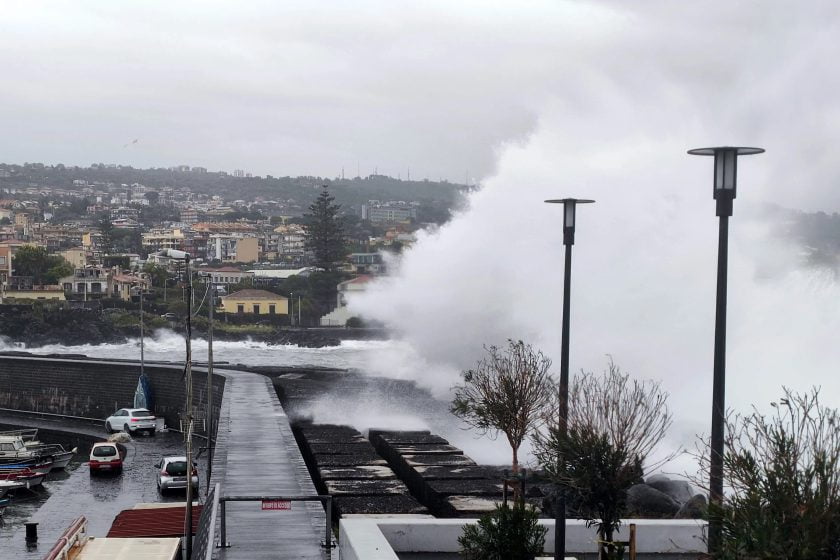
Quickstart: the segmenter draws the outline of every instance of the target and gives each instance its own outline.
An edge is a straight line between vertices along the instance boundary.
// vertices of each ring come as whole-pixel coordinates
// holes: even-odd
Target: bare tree
[[[750,414],[729,414],[726,423],[723,464],[726,490],[722,504],[710,503],[708,516],[719,521],[722,529],[719,548],[711,552],[713,557],[721,559],[750,558],[782,558],[795,560],[840,558],[840,411],[824,406],[819,399],[819,388],[799,395],[783,387],[784,397],[771,404],[775,412],[766,416],[754,408]],[[709,440],[700,442],[698,458],[702,472],[708,472],[710,452]],[[697,485],[708,490],[708,480],[695,480]]]
[[[488,355],[477,363],[476,368],[462,372],[463,384],[455,386],[455,396],[450,411],[471,426],[481,431],[483,435],[497,436],[499,431],[504,433],[512,451],[512,471],[516,474],[519,470],[518,451],[523,441],[541,422],[545,408],[552,402],[552,395],[556,392],[549,371],[551,360],[540,351],[535,351],[532,346],[521,341],[508,340],[508,347],[502,351],[497,346],[484,347]]]
[[[616,547],[611,545],[614,533],[620,526],[628,489],[641,481],[646,461],[673,421],[667,405],[667,395],[656,382],[631,380],[610,358],[608,370],[600,375],[583,372],[574,378],[569,389],[568,427],[565,435],[560,431],[555,406],[549,413],[552,417],[546,419],[547,430],[535,433],[533,440],[535,456],[547,475],[567,491],[581,516],[587,520],[588,526],[596,526],[602,543],[602,557],[614,555]]]

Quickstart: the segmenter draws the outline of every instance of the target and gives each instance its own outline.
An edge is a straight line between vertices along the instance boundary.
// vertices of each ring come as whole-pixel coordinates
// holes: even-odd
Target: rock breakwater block
[[[402,459],[409,465],[413,467],[418,466],[477,466],[473,460],[462,454],[448,454],[426,455],[402,455]]]
[[[482,497],[457,495],[446,498],[445,503],[450,517],[477,517],[495,511],[497,504],[501,504],[502,500],[500,499],[495,500]]]
[[[402,444],[394,445],[391,447],[397,452],[403,455],[416,455],[420,454],[433,455],[447,455],[445,454],[463,455],[463,451],[454,446],[446,444],[414,444],[410,445]]]
[[[324,481],[329,494],[335,496],[341,495],[346,496],[397,495],[401,494],[408,495],[408,490],[404,483],[396,479],[385,480],[379,479],[358,479],[354,480],[332,480]]]
[[[367,453],[376,453],[372,445],[367,441],[360,441],[351,443],[339,443],[335,442],[325,443],[316,443],[308,442],[309,448],[314,455],[327,455],[340,454],[355,455]]]
[[[347,426],[307,424],[296,426],[297,439],[317,486],[333,496],[335,518],[349,514],[428,514],[428,510],[410,495],[405,484],[397,478],[392,469],[387,466],[387,462],[378,455],[371,443],[356,430]]]
[[[366,455],[320,455],[314,456],[314,460],[318,468],[329,467],[348,467],[368,465],[387,467],[388,465],[386,461],[377,457],[365,454]]]
[[[451,442],[439,436],[431,434],[429,431],[397,431],[377,430],[371,429],[369,432],[369,440],[376,446],[376,439],[381,439],[386,442],[393,445],[411,445],[416,444],[439,445],[446,445]]]
[[[379,479],[396,479],[396,475],[390,467],[373,465],[358,465],[360,466],[340,467],[323,467],[318,470],[323,481],[334,480],[356,480]]]
[[[426,465],[422,466],[415,466],[414,469],[423,480],[469,480],[492,479],[494,478],[486,468],[479,466],[454,466],[448,465],[444,466],[436,465]]]
[[[410,495],[381,495],[379,496],[338,496],[333,500],[334,508],[340,516],[354,514],[428,514],[429,510]]]

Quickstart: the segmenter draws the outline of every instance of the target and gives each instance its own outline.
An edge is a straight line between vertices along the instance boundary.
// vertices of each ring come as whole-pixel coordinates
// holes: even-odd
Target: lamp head
[[[544,201],[547,203],[558,204],[562,203],[564,208],[563,221],[564,245],[574,245],[574,235],[576,224],[576,205],[581,204],[593,203],[596,201],[587,199],[563,198],[565,199],[551,199]]]
[[[765,152],[763,148],[722,146],[718,147],[693,149],[688,151],[689,155],[714,156],[713,193],[714,199],[718,201],[718,215],[731,215],[732,200],[736,197],[737,185],[737,156],[759,154]]]

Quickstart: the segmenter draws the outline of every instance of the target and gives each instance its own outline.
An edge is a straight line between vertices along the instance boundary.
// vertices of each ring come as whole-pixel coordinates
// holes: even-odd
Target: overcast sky
[[[394,1],[124,1],[41,2],[5,0],[0,21],[0,124],[0,161],[81,164],[112,162],[144,167],[183,164],[275,175],[354,175],[374,172],[418,178],[480,179],[493,173],[498,150],[504,143],[525,141],[549,105],[590,118],[592,132],[580,142],[609,154],[610,141],[627,129],[614,131],[598,100],[614,99],[639,112],[635,135],[663,134],[661,129],[645,131],[645,116],[664,110],[673,114],[674,146],[668,157],[680,157],[686,149],[709,143],[755,144],[768,149],[765,173],[775,185],[769,197],[798,208],[840,210],[836,138],[840,129],[839,8],[836,2],[696,2],[428,1],[411,3]],[[702,131],[693,143],[680,132]]]

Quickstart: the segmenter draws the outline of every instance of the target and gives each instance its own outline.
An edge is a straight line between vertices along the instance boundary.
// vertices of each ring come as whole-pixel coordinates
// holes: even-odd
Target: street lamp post
[[[191,480],[193,465],[192,439],[193,433],[193,393],[192,370],[191,331],[192,303],[192,280],[190,266],[191,257],[189,253],[173,249],[165,249],[160,253],[174,260],[178,265],[178,271],[180,275],[180,262],[184,261],[187,282],[185,288],[185,301],[187,305],[185,342],[186,346],[185,380],[186,392],[183,432],[185,444],[188,483],[186,487],[185,521],[184,526],[185,554],[186,559],[191,558],[192,550],[192,512],[193,490]]]
[[[576,208],[578,204],[594,203],[594,200],[567,198],[546,200],[546,203],[562,203],[564,211],[563,218],[563,242],[565,249],[564,286],[562,319],[560,379],[558,397],[558,436],[562,438],[566,436],[568,423],[569,350],[570,298],[571,266],[571,259],[576,223]],[[562,560],[565,556],[566,508],[566,500],[565,489],[559,488],[559,499],[555,511],[555,545],[554,560]],[[558,464],[565,459],[559,455],[558,448]]]
[[[737,156],[759,154],[764,152],[762,148],[742,147],[714,147],[688,150],[689,155],[714,156],[713,197],[716,201],[716,214],[719,218],[719,229],[715,329],[714,350],[712,419],[709,480],[710,484],[710,503],[721,505],[723,497],[723,466],[724,444],[725,402],[725,376],[728,246],[728,223],[733,211],[733,201],[736,196],[737,176]],[[721,524],[719,519],[712,517],[709,524],[708,552],[713,552],[719,548],[721,536]]]

